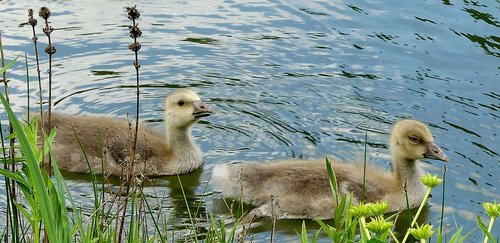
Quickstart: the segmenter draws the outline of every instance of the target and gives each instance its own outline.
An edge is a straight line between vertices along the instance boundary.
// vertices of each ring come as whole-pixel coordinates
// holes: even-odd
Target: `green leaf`
[[[463,227],[459,227],[457,230],[452,236],[448,242],[449,243],[453,243],[457,242],[457,240],[461,237],[461,233],[463,229]]]
[[[0,74],[2,74],[10,68],[17,60],[20,55],[19,55],[14,59],[12,60],[6,65],[0,69]]]
[[[435,243],[442,243],[443,239],[442,233],[442,229],[440,225],[437,232],[437,242]]]
[[[1,168],[0,169],[0,174],[1,174],[19,183],[18,184],[18,185],[23,187],[30,188],[32,187],[29,181],[24,178],[19,172],[12,172],[12,171]]]
[[[14,162],[15,163],[23,162],[26,159],[22,157],[16,157],[15,156],[14,161],[12,161],[12,159],[8,158],[5,159],[1,162],[4,164],[10,165]]]
[[[320,220],[316,220],[316,222],[320,225],[323,230],[327,235],[329,238],[333,240],[334,238],[334,231],[336,231],[336,229],[331,227],[327,225],[323,222]]]
[[[59,200],[61,207],[61,209],[68,219],[67,212],[65,200],[65,195],[69,190],[61,173],[57,163],[56,156],[52,154],[53,161],[52,165],[54,174],[58,185],[58,190]],[[71,214],[75,217],[75,227],[81,232],[78,234],[80,237],[80,242],[86,242],[90,241],[85,237],[84,231],[85,232],[80,214],[77,210],[73,199],[69,193],[68,197],[71,204],[72,208],[75,213]],[[76,231],[72,230],[70,231],[74,233],[69,234],[72,238],[76,233]],[[51,135],[56,133],[55,129],[51,131]],[[67,230],[69,230],[70,225],[68,221]]]
[[[306,230],[305,220],[303,220],[301,230],[301,242],[303,243],[307,243],[309,242],[307,234],[307,228]]]
[[[71,241],[71,227],[69,221],[68,212],[67,212],[65,196],[66,192],[65,187],[65,182],[59,170],[58,170],[56,158],[54,154],[51,155],[53,159],[52,163],[54,174],[56,180],[57,188],[55,188],[54,194],[57,195],[56,201],[57,203],[57,208],[61,217],[59,224],[61,229],[64,233],[63,235],[66,240]],[[76,212],[75,215],[79,215]]]
[[[320,232],[321,234],[321,229],[317,229],[319,230],[314,234],[312,241],[314,243],[316,243],[318,240]]]
[[[477,220],[476,220],[479,226],[485,234],[487,237],[491,242],[495,242],[494,238],[493,237],[490,232],[489,232],[484,224],[481,219],[480,216],[477,216]]]
[[[337,180],[335,174],[335,173],[332,168],[331,163],[327,156],[326,159],[326,165],[331,187],[332,193],[334,195],[335,199],[335,206],[337,206],[339,202],[338,201],[338,195],[339,197],[338,190]]]
[[[14,202],[19,211],[24,215],[24,217],[30,221],[30,224],[34,225],[38,222],[36,222],[36,218],[25,209],[22,204],[18,203],[19,202]]]

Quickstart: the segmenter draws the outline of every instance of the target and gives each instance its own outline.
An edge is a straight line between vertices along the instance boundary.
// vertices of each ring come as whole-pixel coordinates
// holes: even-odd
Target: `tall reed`
[[[16,185],[15,181],[7,178],[5,180],[6,185],[7,201],[8,199],[7,206],[8,207],[7,214],[7,229],[10,222],[13,241],[18,242],[19,240],[19,213],[17,209],[14,204],[17,199],[16,190]],[[2,80],[4,87],[4,91],[6,102],[10,105],[9,96],[9,92],[7,76],[7,69],[14,64],[19,56],[9,63],[10,64],[5,65],[5,58],[3,48],[2,37],[0,32],[0,52],[2,71]],[[15,157],[15,138],[11,137],[9,141],[9,154],[8,156],[11,162],[10,169],[14,174],[16,170]],[[10,119],[8,125],[8,130],[9,134],[13,134],[13,128]],[[2,147],[4,151],[4,162],[5,160],[5,147],[2,139]],[[4,169],[8,169],[8,163],[4,163]],[[5,236],[8,242],[8,232]]]
[[[38,102],[39,104],[40,124],[44,124],[43,100],[41,77],[41,73],[39,57],[38,48],[38,38],[36,34],[36,28],[35,28],[38,22],[34,17],[33,13],[34,13],[33,9],[29,9],[28,12],[28,23],[31,25],[32,29],[32,39],[34,47],[34,51],[36,63],[36,70],[38,82],[38,90],[39,98]],[[41,143],[44,144],[45,134],[43,131],[41,134]],[[42,158],[42,163],[44,163],[45,158]]]
[[[52,104],[52,56],[56,53],[56,49],[52,43],[51,33],[55,30],[53,27],[49,25],[49,21],[47,20],[51,17],[51,12],[49,8],[45,7],[41,7],[39,11],[39,16],[44,19],[45,25],[42,30],[47,37],[48,43],[44,50],[48,57],[48,70],[47,68],[48,76],[48,129],[47,133],[50,134],[52,128],[51,124]],[[48,167],[49,175],[51,175],[52,161],[52,157],[49,153],[49,158]]]
[[[129,7],[126,8],[129,20],[132,20],[132,25],[129,25],[129,36],[133,39],[133,43],[129,44],[128,48],[134,52],[134,65],[136,76],[136,104],[135,125],[131,147],[130,152],[129,160],[126,166],[125,176],[126,190],[123,208],[123,212],[122,212],[118,236],[118,241],[121,242],[123,229],[124,229],[126,210],[128,202],[131,184],[132,176],[134,169],[134,165],[137,161],[136,154],[137,139],[139,123],[140,105],[140,85],[139,87],[140,80],[139,71],[140,65],[138,59],[138,51],[140,50],[141,46],[140,42],[137,41],[137,38],[141,36],[142,32],[135,21],[140,17],[140,13],[136,7],[137,6]]]

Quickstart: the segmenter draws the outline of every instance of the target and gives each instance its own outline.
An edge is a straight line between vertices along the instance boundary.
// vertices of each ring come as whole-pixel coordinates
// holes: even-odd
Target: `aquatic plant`
[[[34,232],[35,242],[40,242],[40,230],[43,229],[48,240],[52,242],[70,242],[77,230],[82,230],[82,224],[78,213],[73,214],[74,218],[70,217],[67,210],[65,197],[67,188],[63,178],[57,166],[57,163],[53,163],[53,169],[56,182],[54,182],[47,173],[40,168],[39,163],[42,157],[47,156],[38,148],[37,137],[38,126],[36,119],[32,124],[28,124],[24,126],[18,120],[4,96],[0,93],[0,99],[8,115],[14,131],[10,136],[18,139],[23,156],[22,165],[22,170],[14,172],[6,169],[0,169],[0,174],[17,182],[22,192],[30,207],[30,211],[26,210],[21,203],[15,202],[16,207],[29,222]],[[48,149],[44,151],[50,151],[51,144],[56,134],[55,129],[47,138],[46,143],[42,146]],[[43,221],[43,227],[39,226]]]
[[[137,159],[135,151],[136,151],[139,120],[140,96],[139,81],[140,83],[139,72],[140,67],[138,59],[138,52],[141,48],[141,44],[136,39],[141,36],[142,32],[135,21],[140,17],[140,13],[136,7],[137,6],[132,7],[128,7],[126,8],[129,20],[132,20],[132,25],[129,25],[129,30],[130,34],[129,36],[133,39],[133,43],[129,44],[128,48],[134,52],[134,66],[136,73],[136,104],[135,125],[135,129],[133,133],[133,139],[131,145],[129,158],[126,162],[124,173],[121,178],[125,180],[120,184],[120,192],[121,190],[121,186],[125,183],[125,196],[123,208],[118,233],[118,242],[122,241],[123,232],[126,215],[127,210],[126,210],[129,198],[131,188],[132,174],[135,163]],[[119,214],[121,209],[119,206],[117,214]],[[132,193],[132,197],[134,197],[135,193]]]
[[[417,224],[417,227],[408,229],[408,232],[415,237],[415,238],[423,243],[427,242],[427,238],[428,240],[434,233],[434,232],[431,225],[427,224],[423,224],[425,225],[419,226]]]
[[[12,234],[15,241],[19,239],[19,213],[16,206],[14,206],[17,199],[16,188],[16,182],[5,176],[5,181],[7,200],[7,210],[6,214],[7,218],[7,228],[11,227]],[[15,138],[11,137],[9,140],[9,154],[6,153],[7,150],[5,146],[4,139],[2,133],[1,139],[4,167],[5,170],[10,169],[12,172],[16,172],[15,157],[15,151],[14,147],[15,143]],[[7,64],[5,64],[5,58],[3,48],[2,37],[0,32],[0,50],[1,64],[2,82],[4,86],[4,91],[6,103],[10,105],[9,98],[9,92],[7,76],[7,70],[15,63],[19,56],[18,56]],[[9,119],[8,127],[8,131],[11,135],[13,132],[13,128],[12,123]],[[2,125],[0,122],[0,132],[3,131]],[[8,235],[5,235],[5,240],[8,241]],[[6,162],[10,160],[10,163]],[[9,163],[11,165],[9,169]]]
[[[483,205],[484,209],[486,213],[490,218],[490,219],[487,230],[484,224],[483,224],[479,216],[477,217],[477,221],[479,226],[485,234],[486,235],[484,240],[483,243],[486,243],[489,239],[491,242],[495,242],[494,238],[491,233],[492,228],[496,218],[500,215],[500,203],[495,202],[491,203],[489,202],[484,202]]]
[[[56,49],[52,42],[51,34],[55,29],[49,25],[49,19],[51,15],[50,9],[46,7],[41,7],[39,11],[39,16],[43,18],[45,25],[42,30],[47,37],[48,43],[44,50],[48,57],[48,67],[47,71],[48,75],[48,112],[47,110],[48,118],[48,130],[43,132],[50,134],[51,128],[52,100],[52,56],[56,53]],[[49,171],[49,175],[51,175],[52,159],[52,155],[49,154],[49,159],[48,164],[46,168]]]
[[[414,226],[417,220],[417,219],[421,212],[433,188],[442,183],[443,179],[438,178],[438,175],[431,175],[430,173],[426,173],[423,177],[420,178],[420,180],[424,185],[428,187],[428,188],[422,201],[415,216],[410,225],[410,228]],[[402,243],[406,242],[411,231],[407,231],[402,241]]]

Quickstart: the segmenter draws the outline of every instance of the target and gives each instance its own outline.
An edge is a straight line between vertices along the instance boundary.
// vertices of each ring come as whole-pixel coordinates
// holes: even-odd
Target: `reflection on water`
[[[212,194],[208,183],[213,165],[241,161],[264,161],[289,158],[315,158],[330,154],[344,161],[356,161],[363,157],[365,131],[368,131],[368,150],[370,162],[389,169],[387,142],[387,133],[392,123],[401,118],[413,117],[429,123],[437,141],[450,157],[445,198],[445,223],[454,229],[454,219],[468,231],[476,227],[472,215],[482,214],[482,201],[500,200],[498,173],[500,169],[498,134],[500,123],[499,45],[497,7],[495,3],[432,1],[411,4],[403,1],[387,3],[376,1],[349,3],[341,1],[290,2],[257,0],[250,3],[203,1],[178,1],[167,4],[135,1],[142,13],[139,24],[143,31],[141,55],[141,115],[149,125],[161,128],[163,97],[175,87],[192,87],[217,110],[217,114],[195,126],[193,132],[205,154],[205,168],[192,175],[180,176],[191,213],[199,209],[199,222],[204,222],[203,213],[212,211],[219,194]],[[126,48],[129,41],[124,3],[114,1],[102,2],[89,0],[82,3],[70,2],[46,3],[52,11],[53,39],[56,48],[53,91],[56,111],[74,114],[88,113],[109,114],[121,117],[134,113],[134,70],[132,66],[132,53]],[[31,29],[26,25],[28,8],[39,8],[28,2],[0,1],[0,23],[6,57],[11,58],[19,53],[26,52],[30,63],[31,99],[37,99]],[[176,221],[166,224],[169,229],[182,229],[189,221],[186,204],[176,176],[154,179],[145,190],[151,203],[164,215],[173,215]],[[21,113],[26,110],[27,93],[23,65],[17,64],[8,75],[11,97],[15,110]],[[67,175],[70,188],[83,208],[92,209],[92,186],[86,178]],[[434,190],[427,219],[435,226],[440,222],[441,186]],[[296,239],[288,234],[296,221],[284,221],[278,229],[278,239]],[[261,230],[254,231],[256,240],[269,238],[269,226],[264,218]],[[431,172],[441,174],[440,164],[425,163]],[[42,55],[42,75],[46,87],[46,57]],[[477,230],[469,239],[476,242],[481,236]],[[40,37],[40,47],[46,45],[44,38]],[[0,206],[5,210],[5,202],[1,199]]]

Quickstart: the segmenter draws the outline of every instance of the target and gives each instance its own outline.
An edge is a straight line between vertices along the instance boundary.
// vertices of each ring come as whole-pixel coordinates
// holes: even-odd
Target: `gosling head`
[[[440,160],[446,162],[448,161],[448,157],[434,142],[432,135],[427,126],[420,122],[419,121],[406,119],[400,121],[395,124],[391,132],[390,142],[393,158],[397,157],[398,160],[411,161],[420,160],[426,158]]]
[[[193,91],[189,89],[180,89],[171,93],[166,97],[165,102],[165,112],[164,116],[165,122],[168,126],[179,128],[186,128],[197,122],[200,118],[205,117],[210,115],[214,112],[212,108],[203,102],[201,100],[199,96]]]

